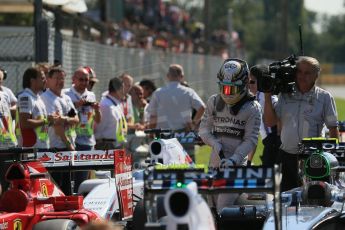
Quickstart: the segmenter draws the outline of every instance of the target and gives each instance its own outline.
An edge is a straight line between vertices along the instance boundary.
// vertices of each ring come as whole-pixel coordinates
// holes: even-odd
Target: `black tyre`
[[[53,230],[78,230],[80,229],[77,224],[73,220],[65,219],[55,219],[53,220],[48,220],[37,223],[33,228],[33,230],[48,230],[46,229]]]
[[[147,216],[146,211],[144,206],[144,202],[145,201],[141,200],[136,204],[133,215],[133,220],[131,225],[133,229],[134,230],[141,230],[145,229],[145,224],[147,221]],[[158,196],[157,199],[157,216],[158,220],[163,217],[166,216],[166,212],[164,206],[164,196]]]
[[[133,214],[133,218],[131,226],[133,230],[138,230],[145,229],[145,224],[147,221],[146,213],[144,205],[144,201],[143,200],[139,200],[141,201],[138,201],[135,207]]]

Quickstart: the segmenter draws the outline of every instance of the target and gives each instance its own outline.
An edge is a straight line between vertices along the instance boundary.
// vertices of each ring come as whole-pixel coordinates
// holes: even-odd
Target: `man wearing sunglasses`
[[[222,168],[237,165],[245,165],[246,163],[248,154],[255,150],[258,139],[258,135],[261,122],[261,108],[253,95],[249,92],[248,85],[248,76],[249,72],[247,63],[239,59],[226,59],[222,65],[217,75],[219,88],[219,93],[213,95],[209,98],[205,112],[200,125],[199,134],[205,143],[212,147],[211,157],[209,166],[213,168]],[[237,196],[226,194],[220,194],[216,202],[217,210],[221,211],[223,207],[233,204],[234,200]]]
[[[88,70],[83,67],[79,67],[74,73],[73,78],[72,76],[73,83],[72,87],[64,91],[65,94],[70,97],[77,111],[79,119],[79,122],[76,126],[76,134],[77,134],[75,142],[76,144],[76,149],[81,151],[94,149],[96,142],[94,134],[94,122],[99,123],[101,119],[100,107],[98,101],[97,103],[95,94],[87,89],[89,83],[90,77]],[[75,172],[75,192],[76,192],[81,182],[87,179],[88,173],[83,171]]]

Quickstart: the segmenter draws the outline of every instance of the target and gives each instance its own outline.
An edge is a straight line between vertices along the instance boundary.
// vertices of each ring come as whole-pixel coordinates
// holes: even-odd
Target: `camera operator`
[[[281,127],[281,143],[279,154],[279,160],[282,165],[282,192],[300,186],[300,181],[298,171],[298,160],[297,158],[298,144],[303,138],[310,137],[316,137],[321,136],[322,130],[325,124],[330,129],[330,137],[338,138],[337,115],[335,102],[333,96],[328,92],[316,86],[315,83],[320,73],[320,64],[314,57],[300,56],[297,60],[297,72],[295,77],[296,89],[294,93],[279,93],[278,102],[273,108],[271,98],[271,93],[265,93],[264,119],[266,126],[272,126],[279,122]]]
[[[281,145],[280,136],[278,135],[278,131],[277,124],[271,127],[265,125],[262,120],[260,127],[260,135],[262,139],[262,142],[264,146],[263,151],[261,158],[262,161],[262,165],[267,166],[271,166],[276,162],[279,149],[280,145]],[[251,92],[255,95],[257,100],[261,106],[263,113],[265,101],[264,93],[259,91],[257,87],[257,83],[258,73],[268,74],[269,70],[267,66],[263,65],[255,65],[250,68],[249,83],[249,88]],[[278,99],[276,95],[272,95],[271,99],[274,106],[277,103]]]

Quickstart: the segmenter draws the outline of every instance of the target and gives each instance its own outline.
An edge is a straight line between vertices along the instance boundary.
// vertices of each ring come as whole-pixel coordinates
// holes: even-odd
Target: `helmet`
[[[249,72],[247,63],[245,61],[238,59],[232,58],[224,61],[217,75],[219,88],[222,99],[228,104],[233,105],[239,101],[247,94],[248,90],[248,85],[247,87],[248,79],[248,74]]]
[[[94,82],[98,82],[98,79],[96,78],[96,74],[94,70],[89,66],[84,66],[84,68],[89,74],[89,78],[90,78],[89,80]]]

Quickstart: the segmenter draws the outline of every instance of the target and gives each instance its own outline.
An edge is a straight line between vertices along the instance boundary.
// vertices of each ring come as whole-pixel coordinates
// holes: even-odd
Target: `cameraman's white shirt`
[[[333,96],[327,91],[315,86],[309,92],[302,94],[297,90],[292,94],[280,94],[275,109],[277,115],[281,122],[281,140],[282,142],[281,149],[292,154],[296,154],[298,150],[298,144],[303,138],[312,137],[318,137],[322,136],[322,131],[325,124],[328,128],[337,126],[337,114],[335,102]]]

